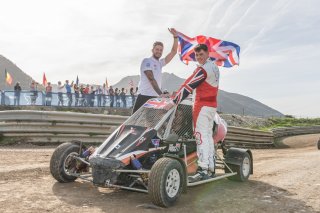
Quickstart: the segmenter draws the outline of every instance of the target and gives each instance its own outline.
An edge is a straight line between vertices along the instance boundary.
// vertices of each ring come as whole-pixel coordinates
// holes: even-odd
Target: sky
[[[163,41],[165,45],[164,55],[170,51],[173,41],[172,36],[166,28],[173,27],[190,37],[204,35],[232,42],[241,46],[240,65],[232,68],[221,68],[220,90],[245,95],[257,100],[285,114],[300,117],[320,117],[320,75],[318,63],[320,59],[320,14],[318,10],[320,2],[316,0],[199,0],[195,1],[175,0],[138,0],[134,1],[126,0],[57,0],[53,1],[41,0],[0,0],[1,9],[0,18],[0,54],[6,57],[37,81],[41,82],[43,73],[46,73],[48,81],[55,82],[66,79],[75,80],[78,74],[81,83],[103,84],[107,76],[109,84],[114,84],[126,76],[139,74],[140,64],[143,58],[151,56],[151,49],[154,41]],[[176,57],[162,70],[184,78],[188,77],[196,67],[193,63],[187,66]]]

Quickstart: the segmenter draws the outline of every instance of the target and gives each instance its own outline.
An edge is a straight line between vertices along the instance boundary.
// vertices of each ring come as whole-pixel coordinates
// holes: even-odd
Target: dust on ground
[[[0,147],[0,200],[1,212],[88,212],[92,213],[107,212],[229,212],[320,212],[320,151],[316,146],[320,134],[312,134],[314,135],[296,136],[285,139],[284,143],[290,148],[252,150],[254,163],[254,173],[247,182],[242,183],[230,181],[226,179],[188,189],[188,194],[183,194],[175,206],[168,209],[155,208],[151,205],[147,194],[129,191],[98,188],[89,183],[79,180],[72,183],[62,184],[53,179],[49,170],[49,162],[55,147],[40,147],[27,145]]]

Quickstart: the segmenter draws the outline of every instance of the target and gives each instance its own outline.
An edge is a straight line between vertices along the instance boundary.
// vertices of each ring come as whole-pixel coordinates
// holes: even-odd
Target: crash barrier
[[[320,127],[319,125],[317,126],[306,126],[288,127],[284,127],[280,128],[272,129],[273,134],[275,138],[278,138],[290,136],[308,134],[315,134],[320,133]]]
[[[227,135],[225,139],[226,145],[229,147],[238,147],[259,148],[264,148],[273,147],[274,145],[274,140],[273,133],[264,131],[249,129],[250,128],[245,128],[235,127],[229,126],[228,129]]]
[[[44,143],[49,142],[60,143],[75,140],[91,143],[101,143],[109,135],[121,124],[127,119],[127,117],[114,115],[91,114],[87,113],[65,112],[42,111],[24,110],[12,110],[10,111],[0,111],[0,134],[7,138],[18,141],[35,142],[39,142]]]
[[[90,143],[101,143],[121,124],[129,117],[125,116],[109,115],[83,113],[69,112],[42,111],[26,110],[12,110],[10,111],[0,111],[0,134],[6,137],[16,141],[20,140],[25,142],[60,143],[75,140]],[[240,147],[263,148],[273,146],[273,134],[274,133],[230,126],[232,127],[228,127],[228,132],[225,140],[227,145],[227,146]]]
[[[19,92],[11,91],[2,91],[0,97],[1,105],[12,106],[50,106],[73,107],[107,107],[130,108],[133,106],[137,96],[125,95],[120,95],[114,96],[99,94],[86,94],[64,93],[46,93],[42,91],[23,91]]]

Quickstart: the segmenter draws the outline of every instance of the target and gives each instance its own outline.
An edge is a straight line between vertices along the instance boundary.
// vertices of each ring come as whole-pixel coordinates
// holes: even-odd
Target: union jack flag
[[[175,98],[172,100],[177,104],[178,104],[187,97],[188,97],[188,95],[192,93],[192,91],[204,81],[205,81],[207,76],[206,72],[203,71],[203,68],[199,67],[197,67],[197,68],[194,72],[182,85],[178,91]]]
[[[221,40],[214,38],[208,37],[201,35],[191,38],[185,35],[178,31],[179,44],[178,49],[179,56],[181,61],[186,63],[187,65],[189,61],[196,61],[195,57],[194,48],[197,44],[207,44],[209,52],[209,57],[215,62],[217,66],[230,67],[235,65],[239,65],[239,60],[240,46],[231,42]]]
[[[157,98],[153,98],[155,99],[151,99],[146,102],[143,106],[147,108],[162,109],[169,103],[169,100]]]

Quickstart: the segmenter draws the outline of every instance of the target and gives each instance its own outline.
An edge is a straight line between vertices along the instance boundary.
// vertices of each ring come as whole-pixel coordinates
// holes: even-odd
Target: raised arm
[[[176,104],[178,104],[191,94],[193,90],[197,87],[203,82],[205,81],[207,77],[207,73],[206,72],[202,67],[198,67],[194,72],[182,85],[178,91],[173,101]]]
[[[154,78],[153,72],[151,70],[148,70],[144,71],[144,72],[147,77],[153,88],[158,94],[160,96],[162,93],[161,89],[159,87],[157,82]]]
[[[165,58],[165,64],[168,64],[173,58],[177,53],[178,44],[178,40],[177,31],[173,28],[168,28],[169,31],[173,36],[174,41],[173,44],[172,48],[170,52]]]

